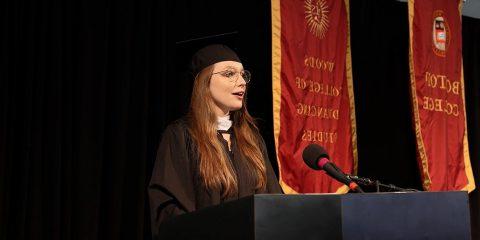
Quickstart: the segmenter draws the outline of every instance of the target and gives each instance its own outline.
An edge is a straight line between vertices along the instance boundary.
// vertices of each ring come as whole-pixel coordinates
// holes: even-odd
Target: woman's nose
[[[242,75],[243,74],[237,73],[238,74],[237,81],[237,85],[246,85],[246,82]]]

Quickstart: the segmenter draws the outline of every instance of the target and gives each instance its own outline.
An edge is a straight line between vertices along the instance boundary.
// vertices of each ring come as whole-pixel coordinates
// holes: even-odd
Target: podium
[[[160,239],[210,239],[275,240],[300,239],[304,240],[317,239],[410,239],[453,239],[457,240],[470,239],[470,222],[468,196],[466,192],[416,192],[414,193],[388,193],[338,194],[270,195],[255,195],[178,216],[163,224],[160,230]]]

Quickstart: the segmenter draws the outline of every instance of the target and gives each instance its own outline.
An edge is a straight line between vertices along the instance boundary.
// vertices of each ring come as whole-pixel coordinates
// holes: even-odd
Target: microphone
[[[315,170],[323,170],[330,176],[336,180],[348,186],[352,190],[356,192],[363,192],[363,190],[344,173],[332,162],[329,160],[329,156],[326,150],[322,147],[316,144],[309,144],[303,151],[302,156],[305,163],[311,168]]]

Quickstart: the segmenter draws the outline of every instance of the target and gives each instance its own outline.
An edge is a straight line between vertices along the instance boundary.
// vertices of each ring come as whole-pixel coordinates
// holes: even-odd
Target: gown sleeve
[[[263,138],[261,137],[260,136],[261,142],[261,150],[264,156],[265,163],[266,169],[267,181],[266,192],[269,193],[276,193],[280,194],[283,193],[279,184],[279,181],[274,172],[270,161],[268,155],[266,147],[266,145]]]
[[[191,160],[189,157],[185,133],[185,129],[178,126],[178,124],[168,126],[163,135],[158,150],[150,183],[148,188],[151,213],[151,223],[153,238],[158,238],[159,231],[161,223],[177,215],[195,210],[195,199]]]

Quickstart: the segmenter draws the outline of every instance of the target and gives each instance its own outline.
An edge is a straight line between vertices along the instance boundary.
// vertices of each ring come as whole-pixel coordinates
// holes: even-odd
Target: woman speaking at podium
[[[259,193],[281,193],[280,186],[269,161],[264,141],[246,107],[246,99],[247,87],[251,77],[250,73],[244,69],[242,64],[236,53],[225,45],[209,45],[195,53],[191,62],[191,68],[194,78],[193,88],[189,111],[187,115],[169,125],[164,132],[159,147],[149,188],[153,235],[156,236],[161,223],[174,216],[224,202]]]

